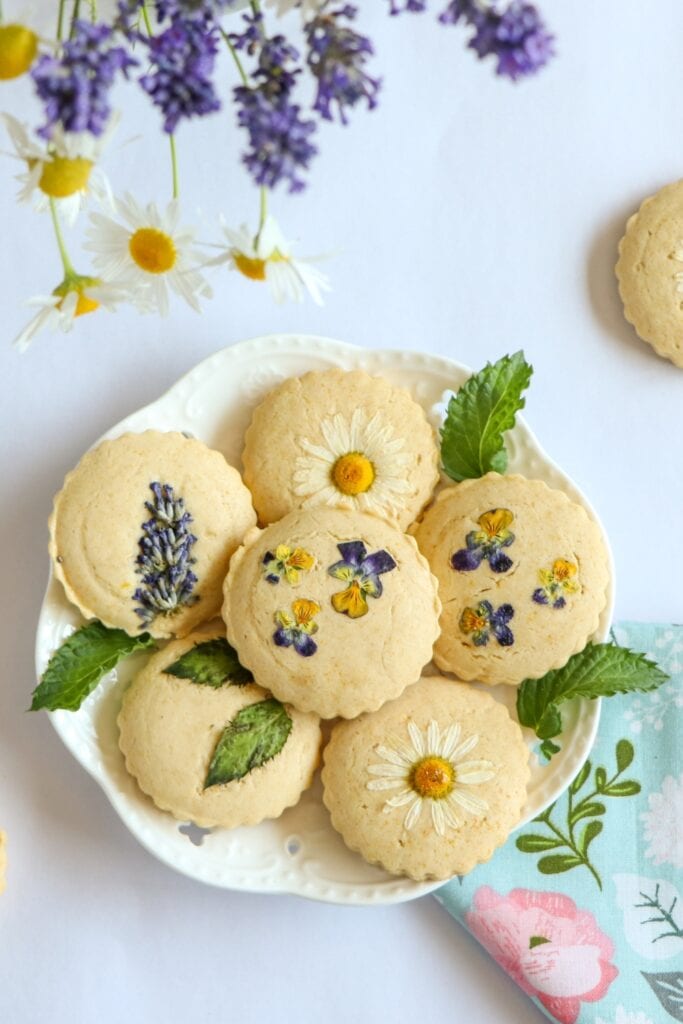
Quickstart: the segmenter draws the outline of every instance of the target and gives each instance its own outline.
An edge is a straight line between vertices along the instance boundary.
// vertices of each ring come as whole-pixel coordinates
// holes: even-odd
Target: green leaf
[[[236,653],[224,638],[219,637],[206,641],[197,643],[176,661],[165,669],[164,673],[180,678],[187,679],[197,684],[206,685],[217,688],[227,683],[240,686],[252,681],[252,674],[239,663]]]
[[[622,739],[617,743],[616,752],[616,760],[619,773],[623,772],[632,763],[634,756],[634,748],[632,743],[626,739]]]
[[[596,787],[601,793],[606,785],[607,775],[605,767],[598,767],[595,772],[595,779]]]
[[[549,761],[551,760],[552,756],[560,751],[562,748],[549,739],[545,739],[540,745],[541,754]]]
[[[569,788],[571,793],[575,794],[582,788],[590,773],[591,769],[591,764],[590,760],[586,760],[581,768],[571,783]]]
[[[554,874],[566,872],[583,863],[580,857],[573,854],[558,854],[541,858],[537,865],[540,872],[544,874]]]
[[[43,709],[52,710],[63,709],[73,711],[78,710],[82,702],[95,688],[104,675],[114,669],[122,658],[134,652],[154,646],[154,640],[147,632],[134,637],[119,629],[111,629],[96,620],[80,628],[67,638],[51,657],[39,684],[33,692],[30,711]]]
[[[273,697],[243,708],[225,729],[218,742],[205,780],[204,789],[242,778],[251,771],[273,758],[283,749],[292,728],[292,720],[284,706]]]
[[[603,830],[603,823],[599,821],[590,821],[587,825],[577,843],[577,847],[581,854],[585,855],[589,845]]]
[[[551,849],[555,849],[564,845],[561,840],[536,834],[527,834],[518,837],[516,840],[516,846],[521,852],[530,853],[544,852]]]
[[[516,413],[526,405],[522,394],[528,385],[533,371],[521,351],[511,356],[506,356],[471,376],[468,380],[449,401],[446,417],[441,432],[441,455],[444,471],[455,481],[480,477],[490,471],[505,472],[507,461],[503,433],[514,426]]]
[[[586,803],[582,803],[576,806],[569,818],[570,825],[574,825],[583,818],[599,816],[605,814],[606,810],[604,804],[596,802],[590,802]]]
[[[562,726],[559,705],[568,700],[580,696],[591,699],[638,691],[645,692],[658,688],[670,678],[656,665],[642,654],[611,644],[589,644],[583,651],[569,659],[563,668],[550,671],[540,679],[527,679],[520,686],[517,697],[517,713],[521,724],[533,729],[541,739],[549,739],[561,732]]]
[[[535,935],[530,937],[529,942],[529,950],[533,949],[540,945],[549,943],[551,941],[549,939],[543,936],[537,936]]]
[[[604,796],[615,797],[626,797],[636,795],[641,792],[641,786],[636,780],[625,780],[622,782],[612,783],[603,790]]]

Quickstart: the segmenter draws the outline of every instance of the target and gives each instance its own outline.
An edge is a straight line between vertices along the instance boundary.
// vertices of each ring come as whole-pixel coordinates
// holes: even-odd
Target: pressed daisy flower
[[[25,351],[38,333],[59,330],[66,332],[70,331],[78,317],[94,312],[101,306],[111,309],[122,299],[121,293],[116,289],[104,284],[97,278],[74,274],[67,276],[54,290],[51,295],[34,297],[27,302],[29,306],[38,307],[39,311],[13,342],[18,351]]]
[[[306,454],[297,457],[294,474],[295,495],[305,498],[303,506],[327,505],[395,515],[402,507],[401,496],[410,492],[410,485],[406,477],[412,456],[402,450],[405,446],[405,438],[395,437],[392,426],[387,424],[379,410],[369,421],[363,409],[356,408],[349,423],[340,413],[322,420],[320,426],[324,444],[313,444],[303,437],[298,442]]]
[[[97,139],[89,133],[67,133],[56,127],[49,144],[33,142],[26,125],[7,114],[1,114],[14,147],[14,156],[26,164],[26,171],[16,177],[22,185],[17,197],[22,203],[33,200],[36,210],[46,209],[50,200],[54,198],[60,215],[70,224],[74,224],[85,198],[91,195],[103,202],[110,200],[111,192],[107,177],[95,165],[118,122],[118,118],[112,118],[107,133]]]
[[[161,212],[153,202],[143,207],[128,193],[122,198],[115,200],[113,206],[114,217],[98,213],[91,214],[91,226],[85,248],[92,252],[94,263],[105,278],[128,292],[135,305],[145,313],[154,310],[164,315],[169,312],[169,290],[174,291],[199,313],[199,297],[211,297],[211,290],[197,267],[198,257],[194,249],[194,230],[179,226],[179,204],[175,199]]]
[[[429,806],[432,824],[437,834],[444,836],[449,828],[454,829],[461,825],[457,814],[461,812],[479,817],[486,813],[489,805],[481,797],[469,791],[470,787],[492,780],[496,773],[495,765],[487,760],[464,760],[478,743],[478,735],[473,735],[461,741],[461,726],[456,723],[441,732],[437,722],[431,720],[424,735],[414,722],[409,721],[407,726],[410,744],[398,741],[391,747],[380,745],[374,748],[384,763],[369,765],[367,771],[373,777],[366,785],[369,790],[401,790],[385,802],[384,813],[390,813],[396,808],[408,806],[403,826],[409,831],[418,823],[424,804]]]
[[[279,303],[289,300],[302,302],[307,292],[316,304],[323,305],[322,292],[331,290],[328,277],[306,260],[293,257],[290,246],[284,238],[274,218],[267,216],[262,229],[255,238],[244,224],[237,232],[223,224],[223,231],[230,245],[225,254],[211,262],[215,264],[228,262],[230,267],[251,280],[267,282],[275,301]]]

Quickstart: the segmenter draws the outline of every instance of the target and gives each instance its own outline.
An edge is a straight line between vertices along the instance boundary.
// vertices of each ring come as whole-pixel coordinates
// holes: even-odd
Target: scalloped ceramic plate
[[[421,896],[442,883],[419,883],[387,874],[349,851],[333,830],[321,800],[320,781],[278,819],[249,828],[206,831],[180,824],[156,807],[140,791],[126,771],[118,746],[117,718],[121,694],[147,655],[131,656],[105,678],[76,714],[60,710],[51,714],[52,724],[71,753],[101,786],[127,828],[157,858],[190,877],[224,888],[267,893],[290,893],[329,902],[362,905],[399,902]],[[435,428],[440,424],[449,390],[457,389],[471,373],[465,366],[442,358],[407,351],[367,351],[330,339],[287,335],[253,339],[218,352],[194,368],[157,401],[119,422],[104,437],[148,429],[188,431],[222,452],[232,464],[239,466],[243,437],[254,406],[279,380],[311,370],[338,366],[346,369],[361,368],[406,388],[425,409]],[[531,780],[522,825],[557,798],[581,766],[593,743],[599,719],[599,702],[580,701],[563,708],[562,752],[548,765],[541,765],[533,754]],[[597,518],[581,492],[542,450],[525,423],[520,419],[508,438],[509,470],[542,480],[581,503]],[[36,648],[37,671],[41,675],[52,652],[82,620],[55,579],[50,580],[40,615]],[[515,713],[513,687],[485,688]],[[613,587],[596,638],[605,639],[609,626],[613,602]],[[528,734],[530,749],[536,738]]]

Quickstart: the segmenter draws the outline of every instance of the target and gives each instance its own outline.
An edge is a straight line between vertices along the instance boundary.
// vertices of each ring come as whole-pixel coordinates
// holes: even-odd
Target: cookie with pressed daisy
[[[442,879],[465,873],[492,856],[521,818],[529,775],[528,753],[520,728],[503,705],[474,687],[438,677],[426,677],[376,712],[336,725],[324,753],[323,796],[333,824],[349,847],[393,874],[405,874],[417,880]]]
[[[87,618],[96,617],[107,625],[121,628],[132,634],[144,630],[157,637],[182,636],[220,612],[222,583],[232,554],[256,519],[250,496],[237,471],[227,463],[222,454],[183,434],[148,431],[105,441],[87,453],[68,476],[55,500],[50,522],[50,549],[55,575],[63,583],[67,596]]]
[[[478,479],[468,480],[443,490],[413,532],[437,579],[442,602],[441,633],[433,653],[438,666],[466,680],[516,685],[526,678],[537,678],[565,664],[569,657],[582,649],[598,627],[600,614],[605,607],[610,573],[609,557],[600,529],[581,506],[542,482],[490,473]]]
[[[119,742],[128,770],[143,791],[161,808],[180,820],[191,821],[203,827],[253,825],[265,819],[278,817],[286,808],[297,803],[303,791],[310,785],[318,763],[321,738],[319,718],[280,703],[253,682],[226,642],[221,623],[217,628],[200,631],[170,644],[153,656],[125,693],[118,719]]]
[[[641,339],[648,343],[662,356],[683,368],[683,180],[666,186],[643,202],[640,208],[628,221],[625,234],[620,243],[616,273],[626,318],[634,327]]]
[[[351,717],[380,706],[419,678],[422,667],[431,659],[433,644],[438,634],[439,603],[436,582],[413,540],[379,517],[336,509],[297,510],[261,531],[254,530],[233,558],[226,582],[223,613],[230,642],[258,683],[300,709],[314,711],[324,718]]]
[[[333,369],[289,379],[273,390],[256,409],[246,435],[243,457],[245,480],[252,493],[260,521],[270,524],[296,508],[335,507],[375,514],[397,522],[403,529],[412,522],[429,499],[438,480],[436,438],[423,410],[405,390],[363,372]]]

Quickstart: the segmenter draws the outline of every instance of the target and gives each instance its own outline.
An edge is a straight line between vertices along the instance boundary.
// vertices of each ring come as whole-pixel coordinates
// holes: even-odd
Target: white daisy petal
[[[394,808],[402,806],[415,799],[415,794],[412,790],[408,789],[403,791],[396,796],[388,799],[383,810],[388,811]]]
[[[444,814],[443,801],[437,800],[431,800],[431,810],[432,822],[438,835],[443,836],[446,832],[446,825],[447,825]]]
[[[368,773],[372,775],[380,776],[384,778],[398,778],[405,779],[406,775],[406,767],[391,763],[385,763],[381,764],[369,765],[367,769]]]
[[[375,748],[377,754],[392,764],[400,767],[405,768],[406,764],[406,757],[400,752],[383,745],[380,745]]]
[[[404,785],[404,779],[402,778],[395,779],[385,778],[375,779],[367,783],[367,789],[375,791],[378,790],[386,790],[399,788],[400,786]]]
[[[472,761],[458,763],[456,771],[458,783],[463,783],[468,785],[479,784],[490,780],[496,776],[496,769],[490,761],[484,760]]]
[[[450,758],[459,741],[461,731],[461,727],[457,722],[449,727],[443,734],[440,753],[444,758]]]
[[[482,799],[465,791],[460,790],[456,786],[446,799],[459,805],[470,813],[476,816],[480,816],[488,810],[488,803]]]
[[[474,748],[477,744],[479,740],[479,736],[475,734],[462,742],[453,752],[451,756],[453,761],[457,762]]]
[[[407,726],[409,735],[414,749],[418,757],[423,757],[425,753],[425,746],[421,732],[417,725],[413,722],[409,721]]]
[[[440,730],[437,722],[432,719],[429,723],[427,731],[427,752],[431,754],[439,754],[440,738]]]
[[[411,830],[415,825],[419,819],[422,807],[422,799],[418,796],[409,809],[404,820],[404,826],[406,830]]]
[[[442,810],[446,826],[451,829],[456,829],[460,826],[460,822],[454,812],[453,808],[446,798],[445,800],[441,801]]]

